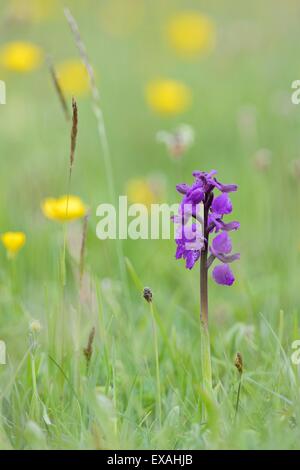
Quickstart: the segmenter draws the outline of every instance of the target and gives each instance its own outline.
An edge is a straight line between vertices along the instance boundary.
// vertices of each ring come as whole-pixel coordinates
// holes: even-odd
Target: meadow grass
[[[163,42],[163,25],[170,12],[182,8],[179,0],[145,2],[144,17],[131,34],[110,35],[102,18],[104,3],[88,0],[86,9],[78,1],[68,2],[78,22],[95,70],[107,132],[116,195],[123,194],[127,179],[152,174],[163,176],[166,186],[165,202],[179,202],[174,186],[179,182],[191,182],[191,171],[217,169],[222,181],[239,183],[239,192],[233,195],[234,217],[241,222],[241,230],[232,236],[242,259],[233,266],[237,282],[230,288],[218,286],[209,280],[209,317],[214,395],[209,397],[202,389],[199,308],[199,269],[189,272],[174,258],[175,244],[172,240],[125,240],[123,246],[126,283],[121,282],[116,242],[96,239],[96,206],[110,199],[101,146],[89,96],[77,98],[79,114],[77,146],[69,192],[79,195],[90,206],[83,277],[80,282],[80,254],[83,222],[68,223],[66,230],[67,247],[65,257],[66,283],[62,282],[61,258],[64,245],[63,225],[45,219],[39,207],[43,198],[68,192],[70,123],[65,120],[46,65],[32,74],[18,75],[0,70],[8,89],[7,104],[1,107],[0,230],[24,230],[28,243],[13,261],[7,260],[4,248],[0,254],[0,337],[7,345],[7,365],[0,365],[0,449],[298,449],[300,440],[299,368],[291,363],[292,342],[299,337],[299,181],[290,174],[291,163],[299,154],[300,109],[290,103],[291,82],[298,78],[297,50],[299,5],[295,2],[274,5],[273,1],[189,1],[189,7],[206,12],[215,20],[219,38],[215,51],[208,57],[192,62],[179,60]],[[21,37],[39,43],[50,54],[53,63],[79,55],[61,9],[52,20],[32,26],[3,23],[2,42]],[[157,76],[170,76],[185,81],[193,91],[193,106],[183,115],[165,119],[148,110],[143,93],[148,81]],[[172,129],[183,121],[193,126],[196,136],[195,144],[179,163],[169,159],[163,146],[155,143],[155,133],[162,129]],[[269,171],[260,173],[253,164],[253,156],[259,148],[269,148],[273,155]],[[153,311],[141,296],[145,285],[153,289]],[[243,355],[244,370],[241,378],[233,362],[238,351]],[[85,353],[93,327],[96,334],[90,346],[89,364]],[[33,320],[40,320],[41,331],[28,327]],[[201,420],[203,402],[207,410],[207,421]]]

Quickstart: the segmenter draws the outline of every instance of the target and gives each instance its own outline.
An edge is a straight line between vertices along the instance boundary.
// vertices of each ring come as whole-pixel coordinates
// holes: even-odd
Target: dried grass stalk
[[[68,122],[70,119],[70,115],[69,110],[67,104],[67,102],[62,89],[59,82],[55,69],[49,57],[48,59],[48,66],[51,78],[62,108],[66,119]]]
[[[72,122],[71,137],[70,158],[70,172],[72,171],[74,160],[76,146],[78,129],[78,109],[76,101],[74,97],[72,99]]]

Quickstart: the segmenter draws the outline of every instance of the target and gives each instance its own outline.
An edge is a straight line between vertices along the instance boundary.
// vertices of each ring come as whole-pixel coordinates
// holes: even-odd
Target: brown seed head
[[[145,287],[143,291],[143,296],[145,300],[149,303],[153,302],[152,301],[152,290],[150,288],[146,287]]]
[[[238,351],[235,358],[235,366],[240,374],[244,373],[243,372],[243,360],[241,355]]]
[[[87,344],[86,348],[84,348],[83,352],[86,359],[87,369],[88,367],[92,356],[93,350],[93,343],[95,335],[95,327],[93,327],[90,332],[88,340],[88,344]]]
[[[71,138],[70,159],[70,169],[72,169],[72,165],[73,166],[75,153],[77,136],[78,128],[78,110],[76,101],[74,97],[72,99],[72,121]]]

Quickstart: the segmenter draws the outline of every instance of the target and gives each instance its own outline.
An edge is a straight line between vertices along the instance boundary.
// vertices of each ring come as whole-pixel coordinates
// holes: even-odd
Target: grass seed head
[[[152,301],[152,297],[153,297],[152,291],[149,287],[145,287],[143,291],[143,296],[145,300],[149,303],[153,302]]]
[[[78,110],[76,101],[74,97],[72,99],[72,121],[71,138],[70,159],[70,170],[71,170],[73,166],[75,153],[77,137],[78,129]]]
[[[238,352],[236,353],[235,362],[235,366],[240,374],[244,373],[243,372],[243,362],[242,355]]]
[[[86,348],[84,348],[83,352],[86,359],[87,369],[89,366],[89,365],[93,352],[93,343],[95,335],[95,327],[93,327],[90,332],[88,340],[88,344],[87,344]]]

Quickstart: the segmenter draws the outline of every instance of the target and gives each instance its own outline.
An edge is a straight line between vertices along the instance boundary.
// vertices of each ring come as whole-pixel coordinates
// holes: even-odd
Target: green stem
[[[207,229],[208,207],[204,206],[204,238],[206,239],[205,248],[201,253],[200,268],[200,312],[201,346],[201,365],[202,369],[203,391],[209,395],[212,393],[212,375],[211,360],[210,343],[208,323],[208,288],[207,277],[208,271],[207,266],[208,244],[208,238],[209,234]],[[206,411],[203,406],[202,414],[202,418],[206,420]]]
[[[157,330],[155,321],[155,317],[154,315],[152,302],[150,302],[150,309],[152,320],[153,337],[154,345],[155,356],[156,370],[156,383],[157,387],[158,405],[159,424],[161,428],[162,419],[162,415],[161,394],[160,373],[159,366],[159,362],[158,345]]]
[[[236,422],[236,420],[238,412],[240,397],[242,381],[242,374],[240,374],[239,385],[238,387],[237,398],[235,411],[235,415],[234,422]]]
[[[39,416],[39,396],[37,386],[36,373],[36,369],[34,352],[33,351],[30,357],[31,357],[31,366],[32,386],[33,392],[32,396],[31,411],[31,415],[32,419],[37,420],[38,420]]]
[[[63,290],[66,285],[66,255],[67,235],[67,219],[66,221],[63,225],[63,250],[61,264],[61,270],[62,282]],[[67,218],[69,206],[70,191],[71,183],[72,171],[72,167],[71,165],[69,172],[68,180],[67,185],[67,191],[66,212],[66,220]]]

